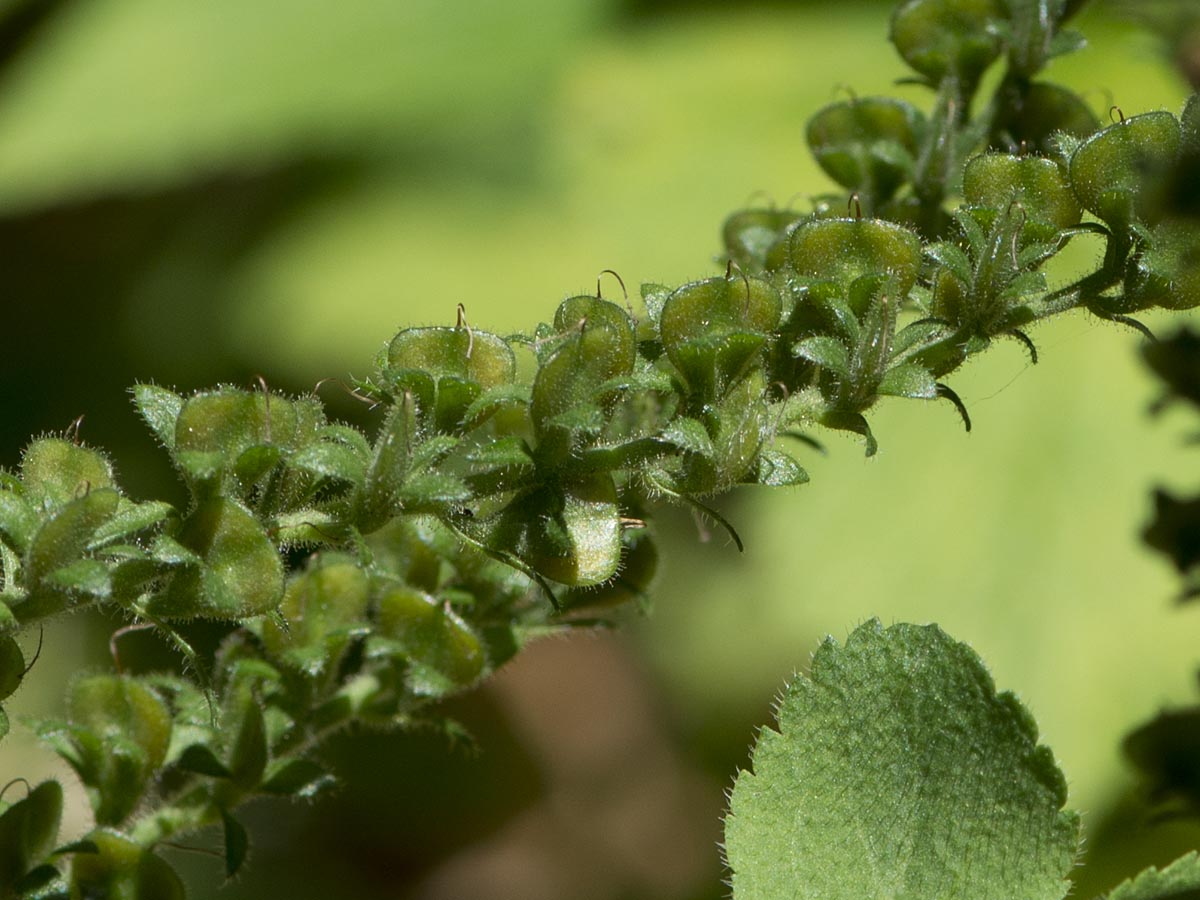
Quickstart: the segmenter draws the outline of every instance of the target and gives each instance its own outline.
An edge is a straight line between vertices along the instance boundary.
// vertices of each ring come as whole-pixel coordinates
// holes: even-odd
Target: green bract
[[[1186,310],[1200,305],[1200,222],[1187,219],[1173,219],[1164,221],[1154,228],[1149,245],[1131,266],[1126,284],[1133,304],[1141,308],[1153,306],[1176,310]]]
[[[280,605],[281,620],[268,619],[264,625],[263,639],[269,652],[291,664],[314,675],[337,668],[353,637],[366,630],[369,596],[369,579],[355,560],[331,554],[314,560],[311,568],[290,582]]]
[[[600,474],[557,485],[547,485],[533,490],[510,503],[500,515],[491,530],[488,541],[492,546],[515,554],[541,575],[568,586],[600,585],[616,573],[621,557],[621,526],[615,486],[610,475]]]
[[[57,438],[43,438],[31,443],[22,457],[21,478],[26,498],[44,507],[60,507],[94,489],[107,488],[113,485],[112,466],[100,452]]]

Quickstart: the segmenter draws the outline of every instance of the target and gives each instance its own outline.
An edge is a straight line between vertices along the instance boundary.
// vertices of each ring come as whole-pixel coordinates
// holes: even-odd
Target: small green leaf
[[[21,496],[13,490],[0,488],[0,538],[6,541],[14,551],[24,554],[39,525],[38,517],[32,506]]]
[[[176,764],[182,770],[217,778],[227,778],[231,775],[229,769],[221,762],[210,748],[203,744],[191,744],[180,754]]]
[[[906,363],[894,367],[887,371],[881,380],[877,389],[879,394],[918,399],[934,399],[938,396],[936,380],[925,368],[915,364]]]
[[[111,543],[129,538],[133,535],[146,531],[162,523],[171,516],[177,514],[177,510],[171,504],[160,501],[150,501],[142,503],[135,503],[122,498],[114,515],[94,531],[86,549],[94,550]]]
[[[11,635],[0,635],[0,700],[7,698],[17,689],[23,678],[26,666],[24,656],[17,641]]]
[[[956,278],[965,283],[969,284],[973,279],[972,266],[966,253],[956,245],[948,242],[938,242],[925,247],[925,254],[937,264],[947,269]]]
[[[53,571],[42,580],[42,585],[64,594],[78,598],[106,598],[112,595],[112,580],[109,567],[98,560],[90,559],[81,559]]]
[[[52,572],[80,559],[93,539],[97,530],[112,518],[119,506],[120,496],[112,488],[100,488],[64,504],[55,515],[43,524],[32,541],[26,557],[26,572],[30,585],[37,585]]]
[[[220,814],[223,825],[226,878],[232,878],[239,871],[245,860],[249,849],[249,838],[245,828],[226,809],[221,809]]]
[[[1107,896],[1107,900],[1195,900],[1200,897],[1200,856],[1194,851],[1176,860],[1163,869],[1149,868],[1116,886]]]
[[[1034,720],[1011,693],[997,693],[990,675],[974,651],[932,626],[895,625],[887,630],[874,620],[857,629],[842,646],[827,638],[814,656],[809,677],[799,676],[787,687],[779,709],[779,730],[763,730],[753,753],[753,770],[738,774],[725,824],[725,848],[733,874],[733,900],[857,900],[883,897],[1062,900],[1080,843],[1077,816],[1062,811],[1067,786],[1048,749],[1038,745]]]
[[[236,730],[230,751],[228,767],[231,781],[246,789],[255,788],[261,779],[269,758],[267,735],[262,707],[252,687],[246,683],[238,687],[226,710],[225,727]]]
[[[778,450],[764,449],[760,454],[756,470],[750,480],[763,486],[794,486],[807,483],[810,479],[808,474],[798,462],[788,454]]]
[[[290,457],[287,463],[290,467],[307,472],[315,476],[355,484],[361,484],[365,476],[365,454],[345,444],[326,441],[321,441],[307,446]]]
[[[848,375],[850,362],[846,347],[841,341],[832,337],[818,335],[803,339],[794,346],[793,353],[798,357],[808,360],[841,376]]]
[[[292,758],[273,763],[267,770],[260,788],[263,792],[302,799],[310,799],[323,791],[333,787],[336,783],[334,778],[320,766],[309,760]]]
[[[174,451],[175,445],[176,422],[184,404],[184,398],[172,391],[153,384],[137,384],[131,390],[136,408],[151,430],[168,451]]]
[[[36,865],[50,855],[57,837],[63,808],[63,793],[61,785],[56,781],[45,781],[33,788],[26,797],[4,808],[0,816],[0,894],[8,896],[7,889],[12,887]]]
[[[714,457],[715,449],[711,438],[704,426],[699,420],[687,417],[676,417],[663,431],[663,439],[681,450],[704,457]]]

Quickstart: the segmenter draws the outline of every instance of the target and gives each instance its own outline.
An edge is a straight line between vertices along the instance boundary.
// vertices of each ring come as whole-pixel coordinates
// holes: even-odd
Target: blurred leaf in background
[[[803,145],[805,120],[846,88],[930,102],[918,89],[891,85],[904,68],[886,43],[888,4],[724,4],[591,0],[490,3],[96,0],[18,5],[32,15],[0,80],[0,270],[6,274],[0,462],[11,466],[28,437],[86,414],[83,436],[114,451],[124,483],[139,497],[166,490],[166,466],[131,413],[125,388],[140,378],[191,389],[222,380],[305,391],[320,378],[363,371],[399,325],[450,321],[460,301],[474,323],[500,331],[530,328],[566,294],[592,289],[596,271],[615,267],[627,281],[678,282],[711,272],[722,218],[761,190],[782,206],[830,188]],[[255,848],[247,874],[222,897],[274,894],[439,897],[521,897],[722,897],[718,852],[722,796],[779,686],[823,632],[843,636],[866,617],[937,622],[978,650],[1034,711],[1071,780],[1072,802],[1094,823],[1123,790],[1119,737],[1166,699],[1187,697],[1198,629],[1191,614],[1169,610],[1174,577],[1136,543],[1149,480],[1191,465],[1169,425],[1149,428],[1142,412],[1154,392],[1135,358],[1136,336],[1080,316],[1036,333],[1043,362],[1032,370],[1016,344],[975,364],[955,383],[977,419],[969,439],[948,410],[914,403],[884,407],[875,426],[884,450],[870,463],[852,441],[833,440],[829,460],[808,459],[815,482],[793,493],[735,497],[724,506],[748,539],[741,557],[719,537],[702,544],[688,515],[666,515],[671,534],[655,612],[627,634],[536,645],[484,691],[452,708],[479,740],[478,757],[451,749],[445,736],[347,736],[329,751],[347,781],[344,792],[309,809],[264,805],[247,818]],[[1095,109],[1178,108],[1186,90],[1147,38],[1095,8],[1077,22],[1094,46],[1054,66],[1050,77],[1093,93]],[[91,618],[59,624],[17,708],[41,714],[79,661],[105,667],[111,622]],[[121,649],[129,666],[169,666],[171,654],[134,636]],[[199,894],[208,894],[220,867],[201,856],[190,861]],[[1,768],[26,775],[33,764],[13,756],[11,739],[0,752]],[[1112,852],[1106,884],[1141,866]],[[1105,827],[1144,835],[1135,810]],[[336,415],[366,415],[327,386]],[[1141,854],[1163,863],[1172,853],[1144,841]]]

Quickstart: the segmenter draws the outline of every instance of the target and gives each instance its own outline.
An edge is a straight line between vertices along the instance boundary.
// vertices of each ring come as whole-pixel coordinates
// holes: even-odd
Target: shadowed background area
[[[323,378],[367,373],[378,350],[400,325],[449,323],[462,302],[473,325],[501,332],[529,330],[608,267],[626,280],[678,283],[713,272],[721,220],[758,191],[782,204],[830,189],[803,144],[805,118],[844,92],[898,94],[927,107],[922,89],[892,84],[906,72],[886,41],[888,3],[755,3],[672,0],[510,0],[509,4],[284,0],[8,0],[0,3],[0,340],[0,465],[13,466],[30,435],[64,429],[81,414],[83,439],[110,450],[130,494],[180,500],[166,463],[136,419],[125,389],[137,379],[193,390],[220,381],[306,392]],[[1200,625],[1193,610],[1171,608],[1176,578],[1136,540],[1153,480],[1189,486],[1184,417],[1146,418],[1155,388],[1136,358],[1137,335],[1080,315],[1035,330],[1043,361],[1034,369],[1018,344],[1002,345],[951,379],[977,423],[967,438],[949,406],[892,401],[872,419],[883,450],[870,461],[854,441],[830,438],[828,458],[805,457],[814,483],[794,491],[748,491],[723,503],[748,545],[744,555],[679,512],[663,511],[665,558],[653,612],[618,631],[535,644],[482,690],[448,704],[477,749],[431,734],[344,734],[327,750],[345,786],[313,807],[255,806],[246,817],[254,847],[246,872],[219,897],[717,898],[724,895],[718,846],[723,795],[781,686],[827,632],[842,638],[863,619],[933,621],[974,646],[1037,715],[1093,836],[1078,890],[1084,897],[1199,840],[1186,824],[1154,825],[1129,797],[1120,736],[1166,703],[1190,699]],[[1150,39],[1095,4],[1077,22],[1093,46],[1053,65],[1048,76],[1087,94],[1096,110],[1179,109],[1187,90]],[[55,622],[13,712],[38,715],[57,704],[71,671],[106,666],[114,619],[97,614]],[[0,781],[62,771],[19,730],[0,745]],[[221,882],[219,860],[170,849],[202,897]],[[133,669],[176,664],[152,636],[131,635],[121,650]],[[369,426],[372,416],[331,383],[320,390],[336,416]],[[73,834],[89,826],[77,795]]]

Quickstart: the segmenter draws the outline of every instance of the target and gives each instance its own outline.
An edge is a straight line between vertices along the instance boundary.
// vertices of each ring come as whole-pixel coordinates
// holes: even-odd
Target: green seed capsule
[[[398,643],[405,655],[416,665],[430,670],[448,681],[450,686],[466,686],[482,675],[486,661],[482,643],[467,623],[432,596],[411,587],[397,587],[387,591],[379,600],[379,634]]]
[[[366,574],[355,561],[331,555],[324,558],[289,584],[279,608],[287,628],[269,618],[264,624],[263,640],[269,652],[312,674],[327,671],[337,663],[350,641],[355,630],[365,625],[369,598],[369,586]]]
[[[1200,227],[1191,219],[1167,220],[1154,229],[1150,246],[1138,260],[1126,280],[1127,295],[1140,309],[1155,306],[1173,310],[1188,310],[1200,305]]]
[[[1077,224],[1083,210],[1055,161],[1036,157],[1021,157],[996,153],[986,153],[972,159],[965,168],[963,187],[964,198],[969,205],[1003,212],[1014,200],[1020,203],[1028,224],[1038,224],[1030,238],[1048,240],[1058,231]]]
[[[891,39],[902,57],[910,66],[933,82],[939,82],[948,74],[953,74],[965,82],[973,83],[999,54],[1001,46],[994,30],[988,26],[1006,18],[1002,0],[907,0],[893,14],[891,25]]]
[[[516,371],[516,358],[509,344],[495,334],[463,327],[432,327],[407,329],[398,333],[389,344],[382,374],[384,381],[399,391],[412,391],[423,405],[433,409],[436,427],[441,430],[451,430],[460,422],[468,406],[484,391],[513,382]]]
[[[275,608],[283,593],[283,567],[277,551],[259,522],[240,503],[225,497],[215,497],[202,503],[186,518],[175,540],[200,558],[201,565],[184,568],[176,573],[167,589],[152,600],[151,609],[154,614],[173,619],[200,617],[233,620],[269,612]]]
[[[538,431],[544,431],[554,418],[579,407],[604,404],[610,398],[611,386],[606,393],[601,386],[632,371],[636,356],[633,326],[626,312],[617,305],[593,296],[568,298],[560,305],[555,318],[555,327],[565,338],[538,370],[532,388],[531,416]]]
[[[25,451],[21,464],[21,475],[25,496],[36,504],[55,507],[63,505],[83,494],[96,489],[113,487],[113,474],[111,465],[101,453],[60,438],[43,438],[33,442]]]
[[[907,228],[884,220],[841,218],[806,223],[793,232],[789,246],[789,259],[792,267],[801,277],[836,283],[844,297],[851,297],[853,284],[862,278],[886,275],[894,279],[892,287],[896,298],[902,300],[914,286],[922,261],[921,243],[919,237]],[[861,315],[866,309],[855,309]]]
[[[183,883],[168,863],[124,836],[104,828],[88,834],[86,840],[95,845],[96,853],[75,853],[71,870],[71,900],[91,900],[96,897],[111,900],[185,900],[186,892]]]
[[[782,311],[782,301],[777,290],[761,278],[715,277],[684,285],[668,296],[660,320],[660,331],[666,355],[698,397],[714,400],[755,367],[755,359],[760,356],[770,334],[778,325]]]
[[[488,332],[460,327],[428,327],[401,330],[390,343],[387,352],[387,368],[393,371],[418,370],[427,372],[438,379],[451,378],[474,383],[485,389],[509,383],[515,378],[516,362],[512,349],[502,338]]]
[[[147,785],[165,758],[172,730],[172,717],[165,704],[154,691],[136,679],[124,676],[101,675],[77,679],[68,690],[68,717],[76,732],[77,771],[88,788],[97,821],[102,824],[114,824],[123,820],[140,801]]]
[[[886,202],[911,175],[914,158],[918,151],[918,135],[924,120],[916,108],[903,101],[880,97],[869,97],[832,104],[819,111],[808,121],[807,140],[818,162],[827,174],[844,187],[862,192],[877,203]]]
[[[723,240],[728,258],[748,273],[757,273],[771,268],[772,251],[782,240],[788,228],[803,219],[802,214],[789,210],[767,209],[747,209],[735,213],[728,217],[722,227]]]
[[[1161,195],[1162,186],[1179,153],[1182,139],[1179,121],[1170,112],[1158,111],[1135,116],[1103,129],[1080,145],[1072,155],[1069,166],[1071,184],[1083,207],[1108,223],[1125,224],[1132,214],[1151,225],[1158,220],[1164,199]]]
[[[612,477],[607,474],[599,474],[562,485],[545,485],[517,498],[502,511],[490,531],[487,543],[497,549],[512,553],[548,579],[573,587],[603,584],[618,570],[621,556],[621,528],[617,493]]]
[[[1007,117],[995,124],[995,132],[1018,148],[1024,145],[1028,150],[1049,155],[1056,151],[1055,134],[1063,133],[1083,140],[1099,128],[1100,122],[1087,104],[1071,90],[1049,82],[1036,82],[1027,89],[1022,103],[1011,108]]]

